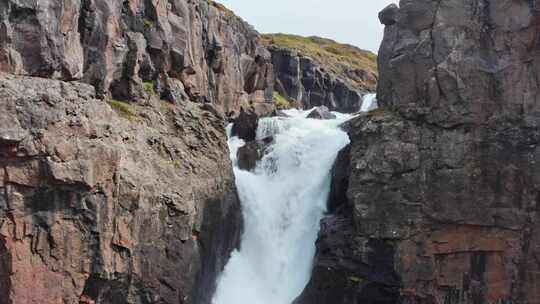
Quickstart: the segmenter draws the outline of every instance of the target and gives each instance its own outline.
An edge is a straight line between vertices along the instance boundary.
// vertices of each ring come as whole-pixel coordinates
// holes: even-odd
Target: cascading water
[[[315,250],[315,243],[319,229],[319,223],[325,211],[330,185],[330,171],[338,152],[350,142],[348,136],[338,126],[352,116],[336,113],[337,118],[333,120],[323,120],[307,119],[308,111],[289,110],[284,112],[290,117],[264,118],[260,120],[257,135],[257,140],[272,137],[273,141],[266,154],[253,172],[243,171],[236,166],[236,152],[245,142],[235,137],[229,138],[229,143],[239,195],[242,203],[245,227],[241,242],[241,248],[233,253],[230,260],[218,281],[218,287],[213,300],[213,304],[290,304],[302,291],[309,281]]]
[[[376,94],[368,94],[366,95],[365,95],[360,106],[360,111],[363,112],[367,112],[377,108],[378,107],[378,103],[376,98]]]

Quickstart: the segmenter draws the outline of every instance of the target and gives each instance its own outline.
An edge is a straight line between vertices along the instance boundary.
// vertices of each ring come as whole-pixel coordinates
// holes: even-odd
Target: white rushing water
[[[367,112],[375,109],[378,107],[378,103],[376,98],[376,94],[368,94],[364,96],[362,103],[360,107],[360,111],[363,112]]]
[[[330,185],[330,171],[338,152],[350,142],[347,134],[337,127],[352,116],[336,113],[338,119],[330,120],[318,120],[305,118],[310,111],[289,110],[284,112],[291,117],[264,118],[260,120],[257,135],[258,140],[272,136],[273,142],[268,152],[258,164],[254,172],[241,171],[236,165],[236,152],[245,143],[236,137],[230,138],[229,143],[238,190],[243,209],[244,227],[240,249],[234,252],[218,282],[218,287],[213,300],[213,304],[290,304],[302,291],[309,281],[315,252],[315,243],[319,229],[319,223],[325,211]]]

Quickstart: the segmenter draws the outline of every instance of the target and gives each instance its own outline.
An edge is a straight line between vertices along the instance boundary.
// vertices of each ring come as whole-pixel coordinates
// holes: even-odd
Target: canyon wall
[[[316,106],[327,106],[330,110],[346,113],[358,112],[364,95],[375,91],[377,82],[376,55],[350,45],[342,44],[328,39],[317,37],[305,37],[281,34],[265,34],[263,40],[271,54],[275,72],[275,88],[276,92],[291,102],[293,106],[305,109],[310,109]]]
[[[540,147],[540,79],[540,9],[537,1],[513,0],[401,0],[399,8],[393,4],[380,13],[380,19],[386,26],[384,40],[380,48],[378,98],[381,108],[356,118],[346,125],[352,143],[342,154],[335,166],[333,189],[346,190],[346,196],[332,195],[333,212],[322,222],[313,277],[298,303],[445,303],[449,304],[508,303],[531,304],[540,302],[539,268],[540,240],[539,205]]]
[[[273,73],[269,52],[260,44],[257,32],[222,6],[205,0],[177,0],[173,1],[139,0],[119,1],[105,0],[9,1],[0,2],[0,163],[0,304],[58,303],[208,303],[215,287],[215,281],[233,249],[237,247],[241,230],[241,213],[226,142],[225,124],[228,117],[234,117],[244,109],[272,110]]]

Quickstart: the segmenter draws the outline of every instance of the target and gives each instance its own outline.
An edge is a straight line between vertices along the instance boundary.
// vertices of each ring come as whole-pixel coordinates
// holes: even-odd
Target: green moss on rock
[[[109,101],[109,103],[112,109],[121,117],[127,119],[131,121],[135,119],[136,115],[135,111],[131,105],[125,102],[113,99]]]
[[[274,103],[276,106],[276,108],[281,110],[284,109],[289,109],[291,106],[290,102],[284,97],[279,94],[279,93],[274,91],[273,95],[273,99]]]
[[[145,92],[150,95],[154,95],[155,93],[154,86],[154,82],[152,81],[147,81],[149,82],[144,82],[143,85]]]

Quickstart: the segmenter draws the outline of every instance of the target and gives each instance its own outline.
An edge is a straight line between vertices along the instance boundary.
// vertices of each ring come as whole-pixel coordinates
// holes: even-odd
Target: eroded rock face
[[[275,90],[285,97],[297,103],[300,108],[309,109],[316,106],[325,106],[334,111],[338,111],[348,113],[356,112],[361,104],[363,96],[367,93],[367,90],[356,88],[347,82],[344,78],[347,75],[337,75],[328,71],[317,62],[306,56],[301,55],[296,51],[289,49],[272,46],[268,48],[272,55],[272,61],[274,66],[276,81]],[[350,71],[350,73],[355,73],[366,74],[362,77],[376,84],[376,76],[366,71]]]
[[[214,287],[216,275],[222,269],[232,249],[238,245],[241,217],[227,146],[223,119],[196,103],[186,102],[183,107],[163,106],[156,97],[145,106],[131,105],[130,114],[121,117],[104,101],[96,99],[95,89],[86,84],[0,74],[0,212],[0,303],[208,303]]]
[[[534,303],[540,301],[537,273],[539,265],[538,175],[540,127],[538,80],[540,54],[537,4],[530,1],[401,0],[400,9],[390,8],[381,14],[381,21],[387,25],[379,56],[380,83],[378,89],[378,100],[383,108],[354,119],[348,126],[351,141],[347,199],[342,208],[351,212],[336,212],[323,221],[313,278],[299,300],[303,303],[399,303],[419,304]],[[333,292],[334,298],[323,298],[325,288]],[[394,299],[388,298],[382,291],[393,291]],[[387,251],[375,245],[385,243]],[[378,252],[378,261],[369,257]],[[365,294],[376,289],[367,300]],[[337,227],[333,233],[326,227]],[[333,244],[343,250],[335,250]]]
[[[98,96],[110,95],[119,100],[135,100],[147,96],[149,90],[156,90],[162,98],[176,102],[187,101],[211,102],[219,106],[224,113],[237,114],[241,105],[248,107],[250,103],[271,102],[272,96],[273,76],[270,53],[259,44],[259,35],[254,29],[223,7],[208,0],[143,1],[137,0],[121,1],[103,0],[23,1],[7,0],[0,3],[0,70],[11,73],[67,80],[80,80],[95,86]]]

